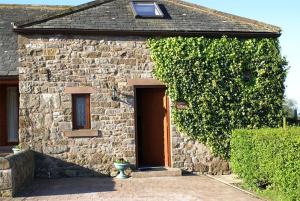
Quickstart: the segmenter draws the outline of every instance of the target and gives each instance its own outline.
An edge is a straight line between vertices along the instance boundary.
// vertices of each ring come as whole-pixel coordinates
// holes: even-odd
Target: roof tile
[[[130,0],[98,0],[52,14],[39,17],[29,20],[15,23],[16,30],[21,31],[36,29],[37,30],[45,30],[50,29],[61,30],[65,29],[84,30],[109,31],[119,31],[160,32],[170,33],[179,32],[203,33],[208,32],[212,33],[225,32],[263,34],[269,34],[280,35],[280,28],[271,25],[241,17],[221,12],[197,5],[177,0],[158,0],[157,2],[161,9],[165,13],[165,18],[135,18],[130,6]]]
[[[12,21],[19,21],[25,18],[29,18],[29,17],[38,15],[42,15],[46,13],[52,13],[58,10],[64,10],[68,7],[64,6],[42,6],[22,5],[0,4],[0,76],[3,75],[7,76],[10,75],[18,75],[17,67],[18,67],[17,39],[17,34],[13,32],[11,24]]]

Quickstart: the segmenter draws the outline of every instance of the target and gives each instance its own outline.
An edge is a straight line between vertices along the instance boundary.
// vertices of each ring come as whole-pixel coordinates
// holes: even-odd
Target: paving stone
[[[23,197],[25,201],[39,201],[45,200],[49,201],[68,200],[88,201],[86,200],[125,201],[142,201],[146,200],[153,201],[222,201],[257,201],[261,200],[246,193],[210,178],[205,176],[182,176],[180,177],[163,177],[141,178],[131,178],[124,180],[113,179],[108,177],[106,178],[71,178],[52,180],[36,180],[33,186],[34,191],[26,197]],[[17,199],[12,199],[13,201]]]

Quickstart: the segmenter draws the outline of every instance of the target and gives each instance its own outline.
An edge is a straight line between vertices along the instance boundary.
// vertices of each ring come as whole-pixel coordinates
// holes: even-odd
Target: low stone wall
[[[34,154],[31,150],[27,150],[21,152],[17,154],[10,155],[6,157],[1,157],[0,160],[0,197],[11,197],[15,195],[25,186],[29,183],[33,181],[34,177]]]

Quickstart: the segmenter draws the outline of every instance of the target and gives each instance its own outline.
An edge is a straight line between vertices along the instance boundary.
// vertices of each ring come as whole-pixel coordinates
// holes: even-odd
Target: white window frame
[[[163,18],[164,16],[164,15],[157,3],[154,1],[148,1],[144,0],[146,1],[131,1],[131,7],[134,14],[136,18]],[[139,4],[154,4],[152,5],[156,8],[154,9],[159,13],[155,15],[143,15],[139,14],[136,10],[136,5],[138,5]]]

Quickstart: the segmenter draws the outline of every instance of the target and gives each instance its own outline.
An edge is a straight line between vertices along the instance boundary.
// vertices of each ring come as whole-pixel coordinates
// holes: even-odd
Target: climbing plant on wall
[[[276,127],[280,126],[283,113],[282,103],[284,95],[284,82],[286,75],[286,60],[281,56],[278,40],[273,38],[251,39],[243,39],[224,37],[218,38],[190,37],[151,38],[148,42],[151,52],[151,56],[155,64],[154,72],[154,76],[165,83],[168,88],[168,93],[173,103],[177,101],[186,102],[187,106],[185,109],[178,109],[174,108],[172,111],[172,118],[179,129],[195,139],[210,146],[213,152],[218,155],[228,159],[229,153],[229,142],[232,129],[237,128],[241,128]]]

